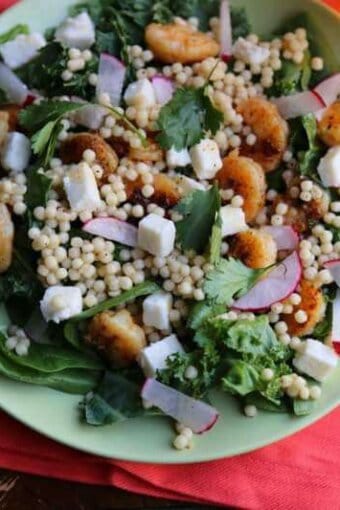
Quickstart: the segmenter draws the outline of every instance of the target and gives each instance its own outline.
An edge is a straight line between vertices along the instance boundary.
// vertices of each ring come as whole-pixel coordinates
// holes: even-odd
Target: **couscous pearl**
[[[299,397],[303,400],[308,400],[310,397],[310,392],[308,387],[305,387],[301,389],[299,393]]]
[[[261,375],[263,380],[268,381],[272,380],[274,376],[274,372],[273,370],[269,368],[265,368],[264,370],[263,368]]]
[[[310,389],[310,397],[312,400],[316,400],[320,398],[322,393],[322,391],[320,387],[318,386],[312,386]]]
[[[286,323],[283,321],[281,321],[275,324],[275,329],[276,333],[281,334],[283,334],[287,332],[288,331],[288,327]]]
[[[189,445],[189,438],[181,434],[174,439],[173,443],[174,447],[178,450],[182,450],[186,449]]]
[[[191,365],[190,366],[189,365],[185,371],[185,375],[186,379],[191,380],[196,379],[198,375],[198,371],[197,368]]]
[[[253,405],[246,405],[244,409],[244,413],[247,417],[251,418],[256,417],[257,413],[257,407]]]
[[[298,310],[294,315],[294,317],[297,323],[299,324],[303,324],[307,322],[308,320],[308,316],[306,312],[302,310]]]

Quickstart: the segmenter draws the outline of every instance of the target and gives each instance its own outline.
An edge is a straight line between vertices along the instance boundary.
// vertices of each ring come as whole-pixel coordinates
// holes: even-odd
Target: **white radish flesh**
[[[272,236],[275,241],[277,245],[278,250],[294,250],[297,248],[299,241],[299,237],[296,231],[290,226],[265,226],[262,230],[266,232]]]
[[[230,5],[228,0],[222,0],[220,8],[220,32],[221,58],[226,61],[229,61],[232,56],[233,49],[232,30],[231,18],[230,9]]]
[[[28,90],[26,85],[17,77],[15,73],[4,64],[0,62],[0,88],[5,94],[8,101],[12,102],[19,105],[23,105],[27,98],[28,94]]]
[[[325,103],[320,96],[312,91],[306,91],[300,93],[289,96],[282,96],[282,97],[273,99],[273,102],[277,107],[280,113],[284,119],[290,119],[317,112],[325,107]]]
[[[324,266],[325,268],[329,270],[334,280],[339,288],[340,288],[340,259],[335,259],[337,260],[332,260],[325,263]]]
[[[120,243],[130,247],[136,247],[138,243],[138,229],[134,226],[126,222],[110,217],[106,217],[100,218],[100,217],[89,221],[83,226],[83,230],[88,233],[97,236],[102,237],[105,239]]]
[[[97,88],[97,99],[104,93],[109,95],[112,106],[119,106],[120,104],[126,73],[126,68],[122,62],[115,57],[104,52],[100,57]]]
[[[156,98],[158,104],[163,105],[169,102],[173,95],[174,91],[174,87],[173,83],[170,79],[160,75],[156,75],[152,80],[152,84],[155,92]]]
[[[314,92],[315,92],[321,97],[327,107],[331,104],[336,101],[340,94],[340,73],[336,73],[322,81],[314,88]]]

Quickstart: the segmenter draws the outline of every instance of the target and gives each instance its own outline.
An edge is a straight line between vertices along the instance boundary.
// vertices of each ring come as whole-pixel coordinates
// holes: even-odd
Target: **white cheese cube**
[[[124,95],[124,99],[127,105],[132,106],[147,108],[152,106],[156,104],[156,98],[154,89],[151,82],[145,78],[132,83],[128,86],[126,90]]]
[[[86,127],[92,130],[98,130],[103,125],[105,117],[106,117],[108,112],[106,108],[97,105],[93,105],[89,104],[88,106],[85,106],[79,110],[73,115],[73,119],[76,123]]]
[[[219,147],[215,141],[210,139],[204,139],[199,143],[191,148],[190,153],[192,161],[193,168],[197,176],[201,180],[208,179],[213,179],[218,171],[222,168],[223,164],[220,155]]]
[[[321,160],[318,167],[318,172],[320,176],[322,182],[325,187],[340,187],[340,145],[338,145],[329,149],[327,153]]]
[[[297,354],[293,360],[293,364],[295,368],[320,382],[326,379],[337,366],[338,360],[338,356],[332,348],[319,341],[312,339],[308,339],[305,343],[303,351]]]
[[[52,321],[56,323],[59,323],[81,313],[83,308],[83,303],[81,291],[78,287],[72,286],[67,287],[59,285],[50,287],[46,290],[40,305],[41,311],[44,318],[47,322]]]
[[[138,231],[138,243],[139,247],[155,256],[166,257],[173,251],[175,243],[176,230],[174,222],[163,218],[155,214],[151,213],[141,220]]]
[[[18,35],[15,39],[5,43],[0,46],[0,53],[6,65],[12,69],[16,69],[22,66],[37,56],[39,49],[46,45],[46,41],[42,34],[36,33],[28,35]]]
[[[7,136],[4,144],[1,151],[1,163],[4,169],[10,172],[19,173],[23,172],[27,167],[29,163],[31,155],[31,145],[30,141],[26,136],[21,133],[17,132],[10,132]]]
[[[152,295],[151,295],[144,300],[143,305],[143,321],[146,326],[151,326],[157,329],[162,330],[166,330],[170,328],[170,320],[169,316],[173,301],[172,295],[164,292],[158,292]]]
[[[248,229],[245,218],[245,213],[241,208],[230,206],[232,205],[228,205],[220,208],[220,214],[222,222],[222,237],[230,236],[244,231]]]
[[[90,167],[85,163],[81,163],[71,168],[64,179],[64,186],[67,197],[71,207],[73,210],[78,212],[86,210],[92,212],[98,209],[101,205],[101,201],[95,177]]]
[[[183,195],[187,195],[194,191],[201,190],[201,191],[205,191],[205,186],[201,183],[195,180],[185,176],[178,176],[176,179],[176,183],[177,183]]]
[[[83,50],[90,48],[95,42],[95,27],[93,22],[87,12],[84,12],[73,18],[67,18],[64,23],[62,23],[56,31],[55,35],[55,39],[70,48],[76,48]]]
[[[264,63],[268,59],[270,55],[270,50],[249,41],[241,37],[235,42],[233,49],[233,53],[234,57],[248,64],[255,65],[260,65]]]
[[[184,350],[176,335],[171,335],[143,349],[138,357],[138,361],[146,377],[154,377],[158,370],[164,370],[167,366],[166,360],[170,356],[177,353],[184,353]]]
[[[166,159],[168,167],[171,168],[181,167],[185,167],[190,164],[191,164],[191,160],[190,155],[188,149],[177,150],[174,148],[169,149],[166,154]]]

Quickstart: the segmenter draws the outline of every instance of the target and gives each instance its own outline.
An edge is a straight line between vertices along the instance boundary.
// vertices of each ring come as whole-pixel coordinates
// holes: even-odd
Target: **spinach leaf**
[[[228,392],[238,395],[244,396],[255,391],[258,383],[259,375],[257,371],[249,364],[241,360],[236,360],[238,361],[233,362],[231,367],[227,374],[222,378],[222,388]]]
[[[228,321],[221,319],[216,319],[212,321],[220,336],[222,341],[224,341],[227,347],[241,353],[248,353],[256,356],[270,352],[274,347],[278,345],[278,341],[275,333],[270,324],[267,316],[258,316],[254,321],[244,320],[239,320],[229,327]],[[224,330],[227,329],[227,333],[224,337]]]
[[[284,400],[281,400],[279,404],[276,404],[270,401],[257,392],[249,394],[245,396],[244,401],[244,405],[255,405],[259,409],[265,411],[277,413],[287,413],[289,409]]]

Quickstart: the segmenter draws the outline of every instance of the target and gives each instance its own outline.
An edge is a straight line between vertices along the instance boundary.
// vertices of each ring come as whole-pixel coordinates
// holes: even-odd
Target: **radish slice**
[[[336,296],[335,300],[333,303],[333,309],[332,330],[332,334],[331,338],[333,343],[334,348],[339,355],[340,353],[340,289],[339,289]]]
[[[166,415],[171,417],[180,423],[192,429],[194,433],[200,434],[207,431],[213,427],[218,419],[219,415],[218,411],[211,406],[201,401],[192,398],[174,389],[159,382],[155,379],[150,378],[146,380],[141,393],[142,398],[152,405],[162,410]]]
[[[325,263],[324,266],[325,268],[329,270],[334,280],[339,288],[340,288],[340,259],[335,259],[337,260],[332,260]]]
[[[326,106],[320,95],[313,91],[306,91],[300,93],[289,96],[282,96],[282,97],[273,99],[273,103],[278,107],[280,113],[284,119],[290,119],[317,112]]]
[[[138,243],[138,229],[134,226],[126,222],[110,217],[100,217],[89,221],[83,226],[83,230],[88,233],[97,236],[126,245],[130,247],[136,247]]]
[[[267,309],[273,304],[287,299],[295,290],[301,278],[302,270],[301,263],[297,252],[294,252],[265,276],[246,294],[235,302],[233,306],[234,309],[245,311],[257,311]]]
[[[26,85],[20,80],[12,70],[2,63],[0,63],[0,89],[4,91],[9,101],[14,103],[20,105],[24,104],[27,98],[28,94],[28,89]]]
[[[85,106],[76,112],[73,117],[75,122],[92,130],[98,130],[102,126],[104,118],[108,113],[107,109],[98,105],[89,105]]]
[[[126,73],[126,68],[122,62],[115,57],[106,53],[102,53],[100,57],[98,76],[97,90],[96,91],[98,99],[101,94],[105,93],[109,95],[112,106],[119,106],[120,104]]]
[[[223,60],[227,62],[231,59],[233,50],[232,29],[230,10],[230,5],[228,0],[222,0],[220,7],[220,40],[221,50],[220,55]]]
[[[321,97],[325,104],[327,106],[335,102],[340,94],[340,73],[336,73],[322,81],[314,88],[314,92],[315,92]]]
[[[277,245],[278,250],[294,250],[297,248],[299,241],[299,237],[296,231],[290,226],[266,226],[261,229],[263,230],[272,236],[275,241]]]
[[[173,95],[174,91],[174,86],[172,80],[163,76],[157,75],[152,78],[152,83],[155,93],[157,101],[160,105],[164,105],[170,101]]]
[[[328,108],[322,108],[322,109],[316,112],[315,112],[314,116],[315,115],[316,120],[320,122],[322,119],[327,109]]]

